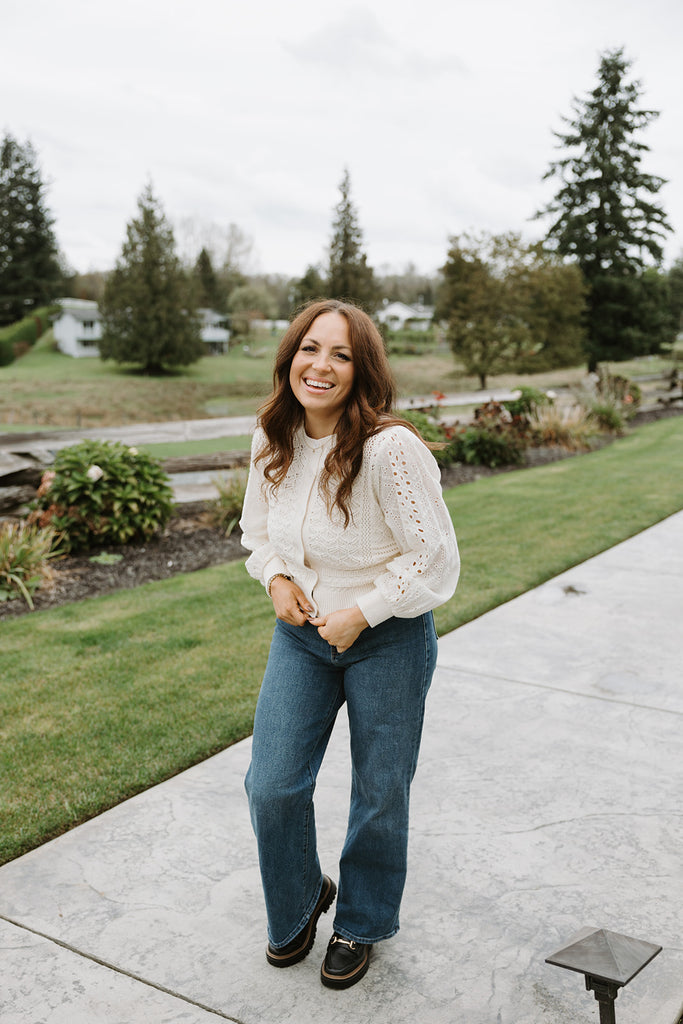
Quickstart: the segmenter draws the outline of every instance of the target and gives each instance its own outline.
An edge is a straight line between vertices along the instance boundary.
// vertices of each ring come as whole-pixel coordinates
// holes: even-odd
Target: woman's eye
[[[347,354],[343,353],[337,353],[337,357],[341,360],[345,362],[349,362],[350,358]]]

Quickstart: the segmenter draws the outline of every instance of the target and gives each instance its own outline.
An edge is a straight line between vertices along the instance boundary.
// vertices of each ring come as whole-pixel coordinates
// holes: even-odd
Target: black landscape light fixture
[[[661,946],[603,929],[587,927],[577,932],[564,947],[547,957],[544,962],[584,974],[587,991],[593,991],[600,1007],[600,1024],[616,1024],[614,1004],[618,994],[618,989],[626,985],[662,950]]]

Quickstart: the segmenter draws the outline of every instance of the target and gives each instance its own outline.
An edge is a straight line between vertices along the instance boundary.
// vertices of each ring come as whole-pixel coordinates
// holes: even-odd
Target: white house
[[[224,315],[208,308],[199,308],[198,312],[201,324],[200,331],[201,340],[206,344],[209,354],[221,354],[227,352],[229,348],[230,331],[228,327],[228,320]]]
[[[53,331],[59,350],[71,357],[100,356],[98,342],[102,335],[102,318],[95,301],[66,298],[57,301],[62,310],[53,323]],[[208,354],[220,354],[228,351],[230,334],[226,317],[210,309],[203,308],[198,310],[200,321],[200,337],[206,346]]]
[[[62,310],[53,323],[53,333],[60,351],[72,357],[99,356],[98,342],[102,334],[101,315],[95,301],[70,298],[57,300]]]
[[[434,312],[433,308],[420,305],[411,306],[399,301],[389,303],[385,301],[385,305],[375,314],[377,319],[391,330],[402,330],[407,328],[412,330],[425,331],[429,328]]]

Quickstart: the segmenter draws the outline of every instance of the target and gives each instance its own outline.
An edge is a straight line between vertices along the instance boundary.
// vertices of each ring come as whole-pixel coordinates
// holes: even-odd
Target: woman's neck
[[[304,419],[304,427],[306,434],[312,439],[317,440],[334,435],[337,421],[333,421],[325,419],[312,418],[306,415]]]

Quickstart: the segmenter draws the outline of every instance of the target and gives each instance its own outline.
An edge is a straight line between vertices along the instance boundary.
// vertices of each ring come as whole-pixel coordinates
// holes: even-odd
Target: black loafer
[[[266,954],[266,958],[271,965],[284,968],[296,964],[305,958],[314,944],[317,924],[319,917],[329,909],[336,895],[336,885],[328,876],[324,875],[322,889],[317,903],[309,920],[303,929],[286,946],[279,948],[275,948],[268,943]]]
[[[372,944],[363,944],[345,939],[335,933],[331,938],[324,961],[321,968],[321,980],[324,985],[330,988],[342,989],[350,987],[359,981],[366,973],[369,966],[370,952],[372,948]]]

